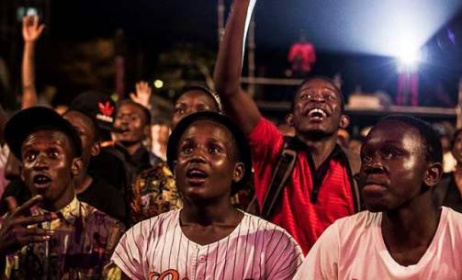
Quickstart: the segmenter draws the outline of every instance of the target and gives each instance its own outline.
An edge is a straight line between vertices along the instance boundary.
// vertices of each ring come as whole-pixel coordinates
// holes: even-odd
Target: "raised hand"
[[[39,19],[37,15],[28,15],[23,17],[22,24],[22,30],[23,38],[26,43],[35,43],[35,42],[41,35],[45,27],[45,25],[43,24],[39,24]]]
[[[31,216],[26,216],[31,208],[43,200],[43,196],[37,195],[18,207],[15,199],[11,197],[7,199],[9,212],[3,222],[0,231],[0,257],[4,257],[9,254],[13,253],[27,244],[47,241],[55,233],[52,231],[30,226],[56,219],[57,215],[54,213],[47,213],[43,215]]]
[[[144,81],[141,81],[136,84],[136,94],[134,93],[130,93],[130,96],[131,100],[149,109],[151,108],[150,101],[152,91],[148,83]]]

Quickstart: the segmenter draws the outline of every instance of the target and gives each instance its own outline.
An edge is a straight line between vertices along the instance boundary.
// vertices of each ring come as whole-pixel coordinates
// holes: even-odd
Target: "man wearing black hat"
[[[69,108],[71,110],[80,112],[95,120],[98,126],[101,140],[101,145],[100,153],[91,159],[88,169],[89,173],[94,174],[106,180],[110,184],[117,188],[124,195],[132,182],[133,173],[125,163],[125,155],[115,148],[111,133],[113,130],[113,124],[115,119],[116,111],[115,102],[111,99],[109,94],[101,91],[87,91],[76,97],[72,102]]]
[[[12,152],[23,163],[22,178],[34,197],[18,208],[13,199],[9,201],[10,212],[3,221],[0,233],[0,257],[7,260],[0,263],[7,279],[99,279],[103,268],[117,241],[124,229],[123,225],[100,211],[76,199],[74,189],[74,179],[82,169],[82,145],[78,134],[72,125],[51,109],[40,107],[34,107],[22,111],[13,116],[5,127],[5,139]]]
[[[146,279],[153,275],[175,279],[291,279],[302,259],[302,253],[300,247],[286,231],[273,224],[234,208],[231,203],[230,197],[240,189],[250,177],[251,171],[250,151],[243,133],[229,118],[214,112],[200,112],[185,117],[177,125],[173,131],[168,144],[167,157],[169,166],[174,172],[178,189],[182,195],[184,203],[184,209],[171,211],[139,223],[129,230],[121,239],[111,259],[129,279]]]

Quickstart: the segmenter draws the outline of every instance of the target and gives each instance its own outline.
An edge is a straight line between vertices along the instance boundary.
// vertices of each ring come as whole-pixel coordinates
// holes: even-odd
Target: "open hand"
[[[134,93],[130,93],[130,96],[131,100],[149,109],[150,109],[150,99],[152,91],[148,83],[144,81],[141,81],[136,84],[136,94]]]
[[[43,200],[43,196],[37,195],[32,198],[17,208],[16,200],[12,197],[6,198],[9,206],[9,212],[3,222],[0,231],[0,257],[3,257],[14,252],[31,243],[43,242],[50,239],[53,234],[53,231],[43,229],[36,227],[28,227],[30,226],[56,219],[57,215],[54,213],[47,213],[43,215],[31,216],[26,216],[31,208]]]
[[[22,24],[22,30],[23,38],[26,43],[34,43],[41,35],[45,27],[45,25],[43,24],[39,24],[39,19],[37,15],[28,15],[23,17]]]

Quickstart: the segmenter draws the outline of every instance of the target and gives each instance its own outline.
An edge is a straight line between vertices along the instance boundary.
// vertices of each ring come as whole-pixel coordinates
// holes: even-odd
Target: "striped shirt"
[[[132,227],[121,239],[112,257],[112,261],[128,276],[132,279],[180,279],[198,280],[239,279],[245,280],[270,279],[292,279],[303,258],[303,254],[298,244],[285,230],[273,224],[255,216],[245,213],[243,218],[237,227],[226,237],[216,242],[206,245],[199,245],[190,240],[184,235],[180,226],[179,216],[180,210],[174,210],[141,222]]]

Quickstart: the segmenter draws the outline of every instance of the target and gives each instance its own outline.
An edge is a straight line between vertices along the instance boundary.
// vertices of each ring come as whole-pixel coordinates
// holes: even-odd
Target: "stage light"
[[[402,64],[410,66],[416,66],[421,60],[422,56],[419,50],[405,49],[397,56]]]
[[[165,83],[161,80],[155,80],[154,83],[154,87],[158,89],[162,88],[164,84]]]

